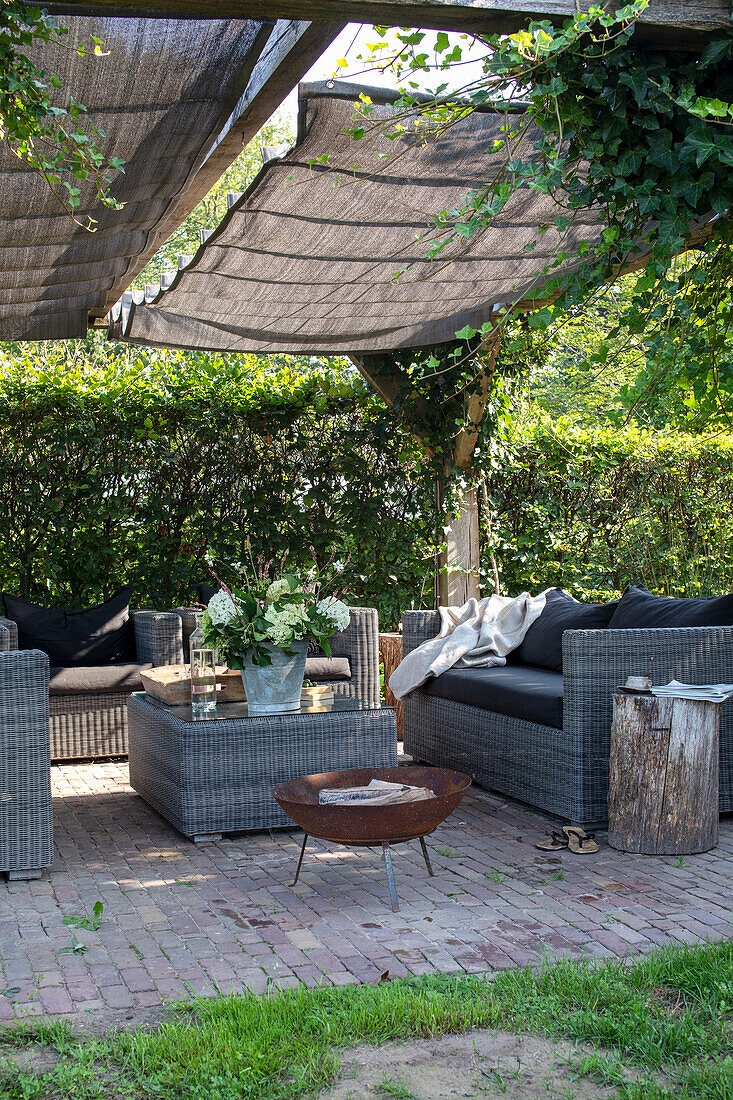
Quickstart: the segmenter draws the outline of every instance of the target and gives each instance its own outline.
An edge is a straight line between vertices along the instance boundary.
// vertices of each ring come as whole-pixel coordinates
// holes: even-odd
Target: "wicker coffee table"
[[[304,774],[367,767],[389,767],[397,763],[397,741],[394,709],[369,706],[357,698],[339,695],[303,697],[302,711],[274,716],[248,717],[246,702],[219,705],[216,719],[193,719],[190,707],[169,707],[137,692],[128,699],[129,755],[130,782],[135,791],[184,835],[199,843],[221,838],[224,833],[294,826],[272,796],[273,787]]]

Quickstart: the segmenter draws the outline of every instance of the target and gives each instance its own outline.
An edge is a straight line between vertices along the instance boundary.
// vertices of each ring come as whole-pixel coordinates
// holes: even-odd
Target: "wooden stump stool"
[[[611,736],[609,795],[609,843],[613,848],[636,853],[674,855],[704,852],[717,845],[719,824],[719,727],[720,703],[618,693],[613,696],[614,712]]]

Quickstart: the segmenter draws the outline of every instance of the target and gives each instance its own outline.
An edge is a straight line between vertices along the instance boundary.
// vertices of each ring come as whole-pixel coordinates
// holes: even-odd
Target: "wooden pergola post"
[[[438,604],[460,606],[472,598],[480,598],[480,549],[479,507],[477,489],[471,482],[473,458],[490,390],[500,344],[500,332],[496,327],[483,343],[483,365],[474,391],[466,398],[466,423],[456,436],[453,452],[453,468],[465,475],[464,486],[455,514],[451,517],[445,536],[445,549],[438,554],[436,573],[436,595]],[[445,481],[450,471],[446,470],[443,482],[437,489],[437,506],[442,510]]]
[[[490,390],[500,343],[500,331],[495,328],[483,343],[482,368],[476,380],[476,387],[466,397],[466,422],[455,438],[452,459],[436,482],[436,502],[438,515],[442,514],[445,506],[445,490],[448,480],[456,470],[465,475],[465,486],[454,514],[450,517],[445,534],[445,545],[436,558],[435,591],[436,605],[461,605],[469,599],[480,595],[480,555],[478,490],[471,483],[473,458]],[[365,355],[351,359],[368,382],[391,407],[401,393],[410,386],[409,377],[387,356]],[[421,435],[417,419],[412,425],[416,435]]]
[[[480,567],[479,513],[476,488],[469,485],[463,490],[458,509],[450,519],[445,532],[444,549],[439,550],[436,560],[436,601],[438,605],[462,605],[469,599],[480,595],[479,573]],[[436,487],[436,501],[439,513],[445,508],[444,492],[445,480],[438,480]]]

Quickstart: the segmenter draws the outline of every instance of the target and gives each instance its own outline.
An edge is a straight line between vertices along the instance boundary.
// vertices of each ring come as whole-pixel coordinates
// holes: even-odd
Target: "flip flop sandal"
[[[548,834],[548,839],[535,844],[536,848],[542,851],[556,851],[568,849],[568,839],[561,833],[553,832]]]
[[[561,831],[567,839],[567,845],[570,851],[575,854],[592,854],[599,851],[599,846],[594,839],[596,833],[587,833],[583,828],[572,826],[564,826]]]

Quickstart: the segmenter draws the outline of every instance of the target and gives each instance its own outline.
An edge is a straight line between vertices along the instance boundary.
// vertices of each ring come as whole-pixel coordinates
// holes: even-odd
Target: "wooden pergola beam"
[[[395,362],[388,354],[355,354],[348,357],[367,382],[382,398],[388,406],[393,407],[400,397],[408,394],[411,386],[410,378]],[[414,406],[414,412],[419,417],[425,418],[427,414],[425,399],[418,396]],[[408,414],[405,418],[416,435],[421,436],[419,424]],[[426,445],[426,453],[431,453]]]
[[[422,27],[476,33],[510,33],[522,28],[531,20],[548,19],[557,22],[593,5],[588,0],[528,0],[93,0],[68,0],[47,5],[54,13],[97,14],[102,12],[122,16],[213,18],[322,20]],[[661,46],[698,49],[710,34],[730,25],[730,0],[650,0],[648,8],[641,14],[637,33]]]
[[[348,357],[370,386],[379,394],[388,406],[392,407],[400,391],[410,384],[408,378],[387,355],[367,354],[355,354]]]

